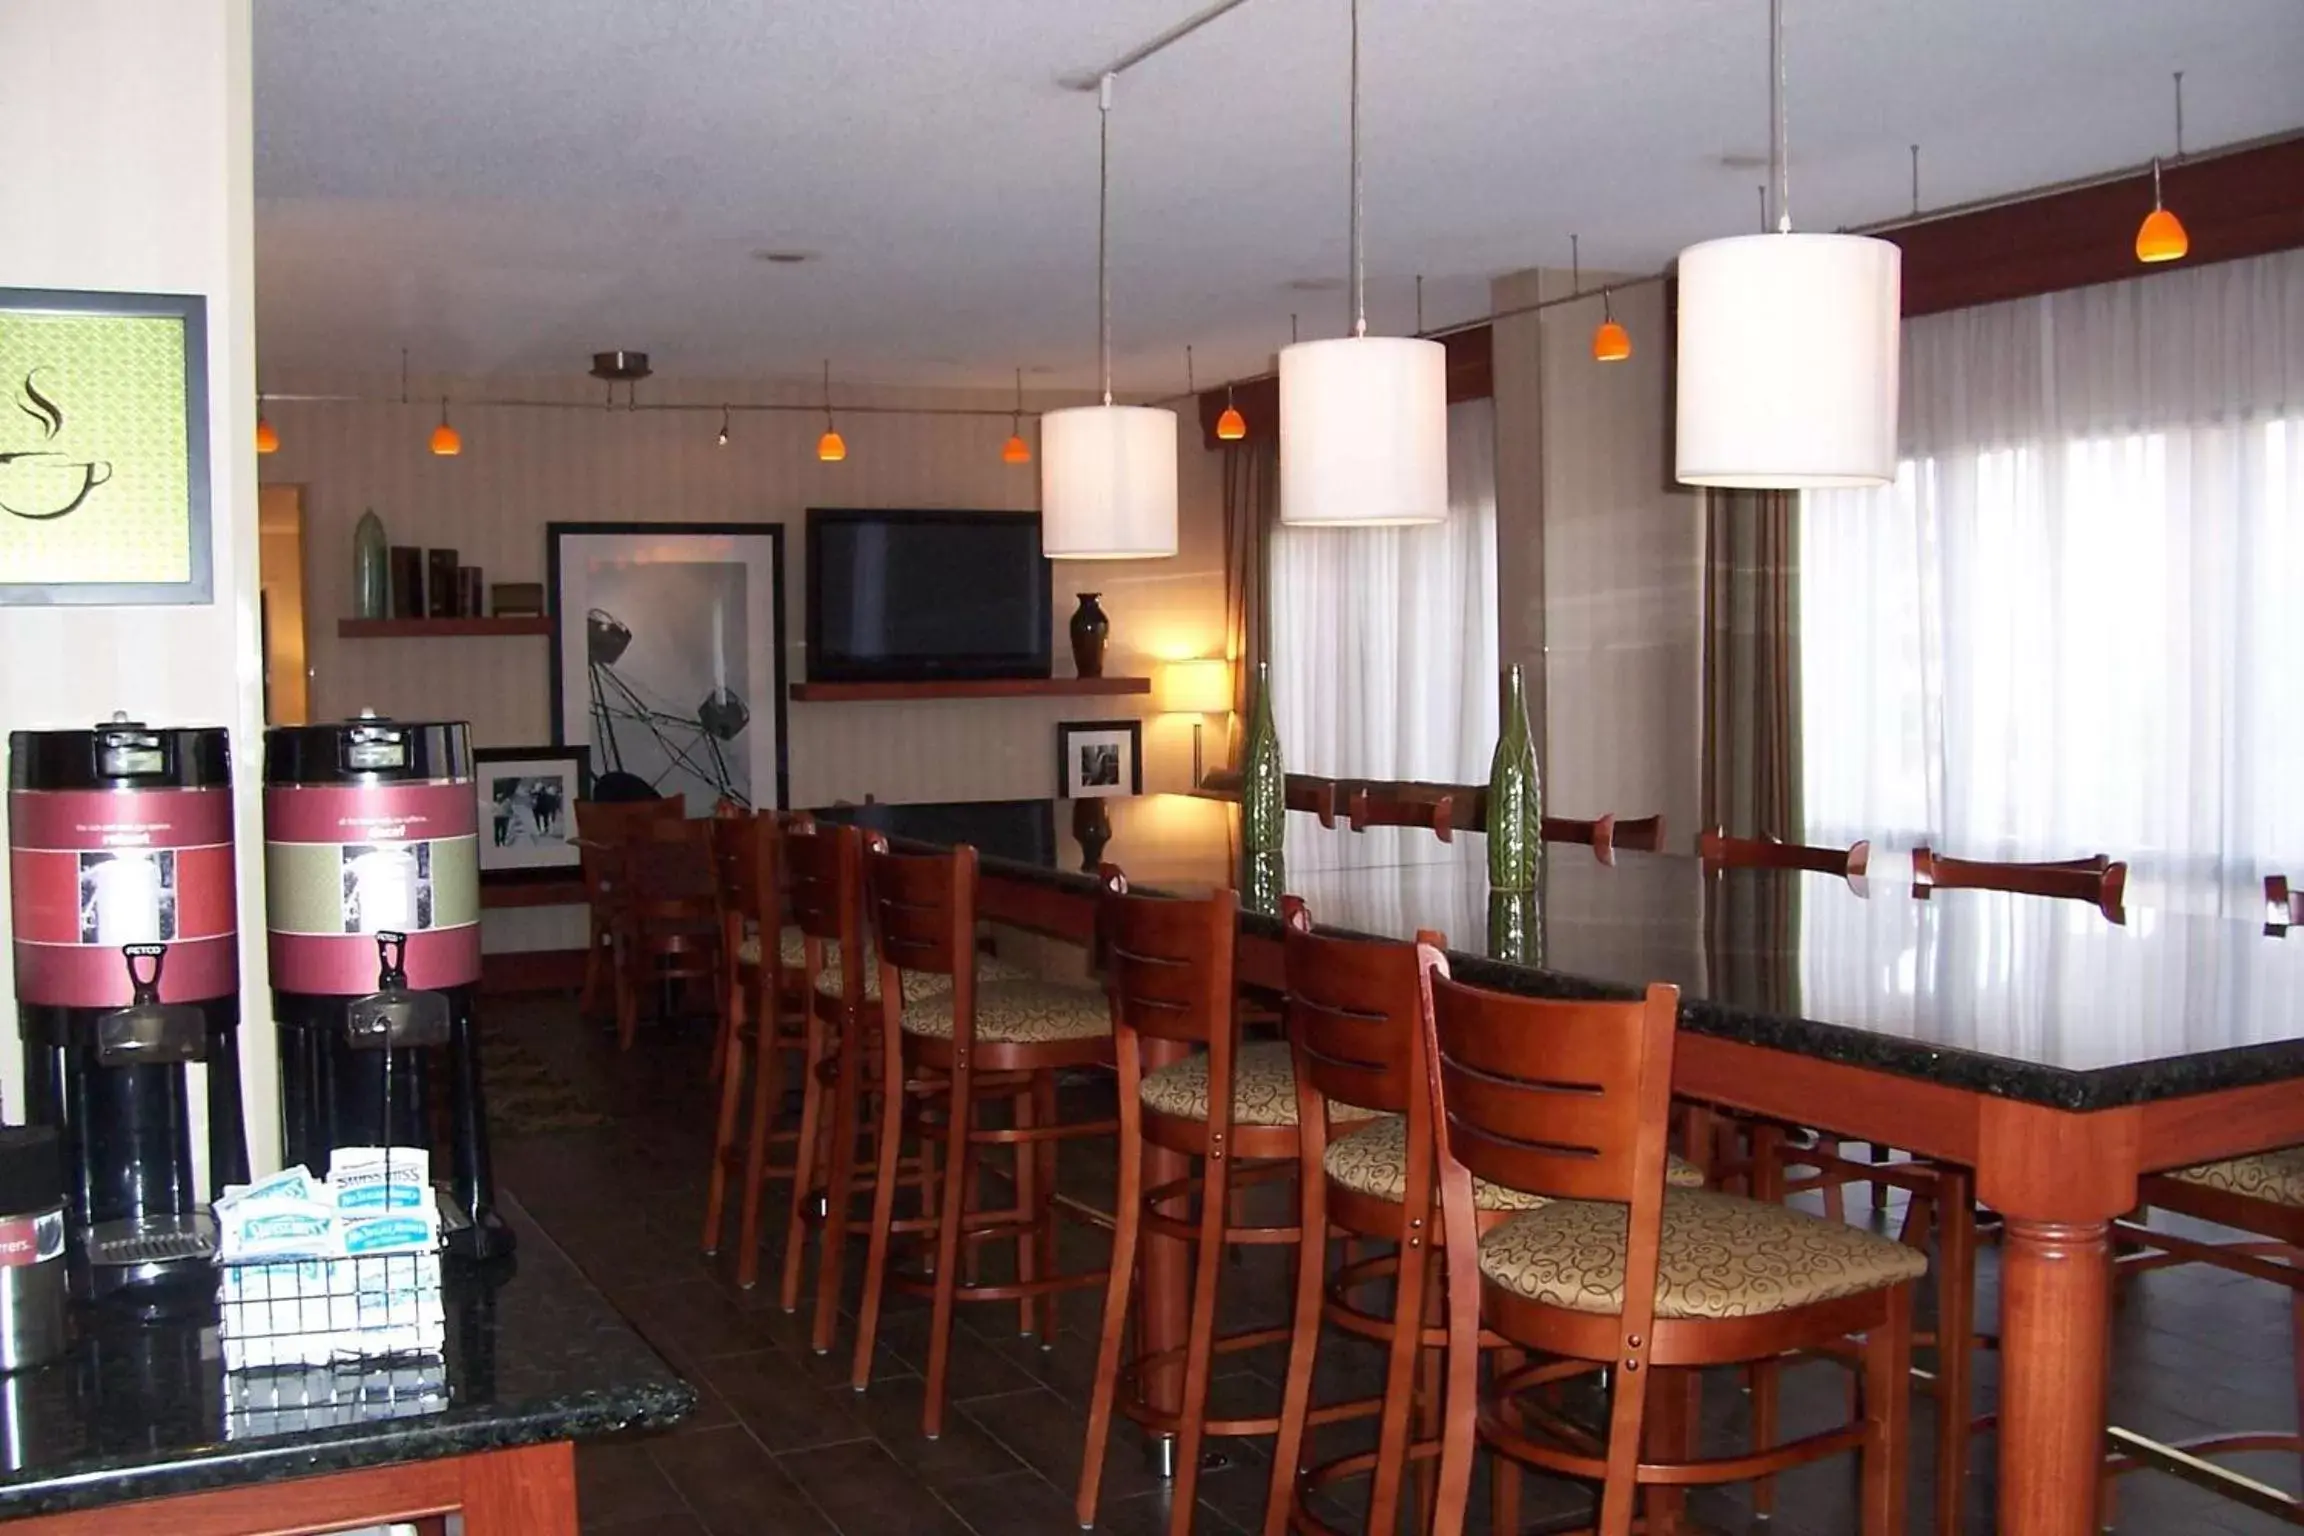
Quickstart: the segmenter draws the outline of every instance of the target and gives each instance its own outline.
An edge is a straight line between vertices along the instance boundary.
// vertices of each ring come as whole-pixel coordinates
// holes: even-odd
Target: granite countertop
[[[500,1205],[519,1240],[515,1257],[483,1272],[446,1265],[447,1343],[444,1361],[226,1375],[210,1319],[152,1324],[85,1309],[75,1316],[80,1338],[63,1362],[0,1379],[0,1520],[673,1424],[693,1411],[697,1394],[634,1331],[513,1201]]]
[[[1680,986],[1685,1030],[2078,1112],[2304,1076],[2304,935],[2269,936],[2258,920],[2138,906],[2117,923],[2087,903],[1952,889],[1920,901],[1878,855],[1868,882],[1797,870],[1707,870],[1694,856],[1618,851],[1611,866],[1580,845],[1551,844],[1540,889],[1532,897],[1504,898],[1487,889],[1484,837],[1468,831],[1443,844],[1427,829],[1322,827],[1311,814],[1287,816],[1284,889],[1303,896],[1322,930],[1399,940],[1431,928],[1447,935],[1455,974],[1472,983],[1539,996],[1632,997],[1653,980]],[[823,814],[856,819],[919,845],[974,841],[986,874],[1093,898],[1098,860],[1119,864],[1139,892],[1179,891],[1237,884],[1235,805],[1203,796],[1155,795],[1111,800],[844,807]],[[1276,939],[1277,918],[1244,911],[1243,932]]]

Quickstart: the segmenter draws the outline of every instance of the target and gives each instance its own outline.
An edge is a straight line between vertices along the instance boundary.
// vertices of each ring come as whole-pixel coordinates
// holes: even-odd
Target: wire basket
[[[319,1366],[383,1356],[439,1355],[445,1344],[440,1253],[431,1251],[324,1259],[266,1261],[219,1265],[220,1334],[226,1371],[291,1366]]]
[[[444,1412],[452,1400],[445,1358],[435,1354],[394,1356],[354,1362],[227,1371],[224,1376],[226,1439],[244,1439]]]

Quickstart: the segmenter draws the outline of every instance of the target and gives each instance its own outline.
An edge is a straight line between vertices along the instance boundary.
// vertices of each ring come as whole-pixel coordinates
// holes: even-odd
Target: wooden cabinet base
[[[461,1513],[466,1536],[578,1536],[573,1444],[563,1442],[284,1480],[28,1518],[5,1526],[11,1536],[93,1536],[133,1529],[170,1532],[170,1536],[296,1536],[405,1521],[430,1522],[449,1513]]]

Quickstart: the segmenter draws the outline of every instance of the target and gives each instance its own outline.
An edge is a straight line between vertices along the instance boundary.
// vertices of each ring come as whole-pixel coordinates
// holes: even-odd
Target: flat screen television
[[[810,681],[927,681],[943,679],[1044,678],[1051,674],[1051,570],[1041,551],[1040,519],[1037,513],[811,508],[806,516],[807,670]]]

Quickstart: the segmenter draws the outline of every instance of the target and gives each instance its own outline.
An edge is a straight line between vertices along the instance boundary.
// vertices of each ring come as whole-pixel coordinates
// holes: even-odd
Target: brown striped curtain
[[[1803,833],[1800,776],[1800,745],[1798,500],[1794,491],[1706,491],[1706,519],[1703,819],[1733,835],[1800,839]]]
[[[1226,752],[1227,763],[1238,765],[1258,661],[1265,658],[1267,643],[1266,614],[1271,527],[1278,513],[1277,445],[1273,441],[1249,439],[1225,446],[1224,512],[1226,653],[1231,662],[1234,700]]]

